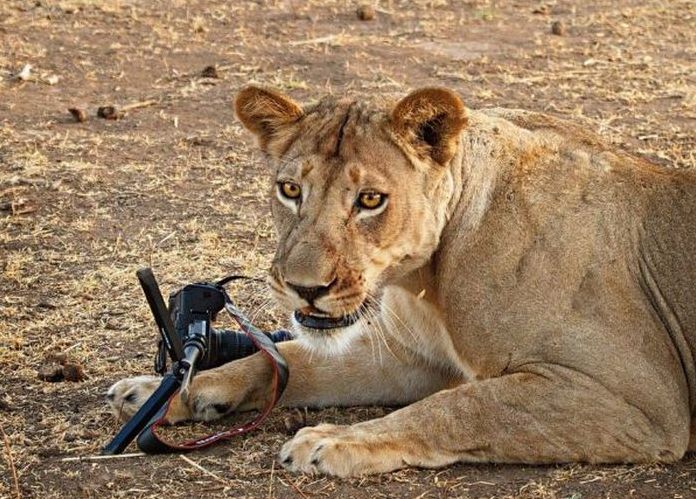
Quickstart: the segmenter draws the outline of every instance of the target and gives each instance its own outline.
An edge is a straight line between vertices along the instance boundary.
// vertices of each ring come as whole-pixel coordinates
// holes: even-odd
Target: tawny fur
[[[287,406],[398,404],[407,406],[384,417],[350,426],[322,425],[301,430],[281,451],[280,462],[290,470],[345,476],[384,472],[407,466],[439,467],[455,462],[668,462],[680,459],[689,448],[696,451],[696,365],[696,174],[667,170],[613,148],[589,132],[541,114],[511,110],[466,111],[456,93],[441,89],[419,90],[398,103],[327,98],[304,109],[278,93],[250,86],[239,94],[236,105],[239,118],[257,136],[277,180],[292,180],[302,186],[303,200],[292,210],[272,192],[272,212],[280,238],[269,281],[281,304],[292,311],[308,305],[287,283],[305,286],[331,285],[330,292],[314,304],[335,317],[355,310],[368,300],[373,310],[355,326],[326,333],[295,326],[299,340],[278,345],[290,365],[290,382],[281,402]],[[173,421],[219,417],[216,407],[244,410],[262,405],[271,370],[259,354],[197,375],[190,408],[176,400],[168,417]],[[130,416],[155,387],[157,381],[143,377],[119,382],[111,388],[113,406]],[[357,217],[354,198],[365,187],[389,194],[389,204],[379,216]]]

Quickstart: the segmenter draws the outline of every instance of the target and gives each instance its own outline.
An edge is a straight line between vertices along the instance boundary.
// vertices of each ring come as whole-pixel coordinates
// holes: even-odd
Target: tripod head
[[[235,359],[241,358],[254,353],[257,349],[246,335],[212,329],[212,323],[225,305],[225,291],[220,285],[206,283],[194,283],[186,286],[169,296],[169,313],[173,321],[175,334],[182,344],[183,357],[177,360],[172,358],[176,363],[175,370],[182,380],[180,395],[185,404],[188,400],[188,388],[195,371],[213,368]],[[166,359],[165,342],[161,342],[157,360]],[[166,369],[166,364],[155,367],[161,371]]]
[[[186,403],[188,399],[188,387],[196,370],[214,367],[234,358],[234,352],[226,352],[228,357],[222,358],[223,340],[219,333],[212,329],[211,324],[225,304],[225,292],[222,287],[207,283],[190,284],[169,296],[169,310],[165,307],[158,285],[150,268],[137,270],[137,275],[159,329],[161,336],[155,361],[155,371],[164,375],[167,370],[167,352],[173,364],[173,373],[181,382],[181,399]]]

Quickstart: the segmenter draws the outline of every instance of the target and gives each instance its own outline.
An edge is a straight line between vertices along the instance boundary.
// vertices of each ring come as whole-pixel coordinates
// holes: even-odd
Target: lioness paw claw
[[[380,463],[381,453],[370,451],[376,447],[369,442],[370,437],[366,434],[349,426],[340,426],[324,424],[316,427],[305,428],[299,431],[294,438],[285,444],[282,449],[279,458],[280,464],[290,471],[313,474],[319,473],[344,477],[380,472],[384,471],[385,465],[391,469],[398,467],[389,463]]]
[[[223,400],[217,400],[213,393],[209,393],[203,389],[194,395],[189,403],[190,410],[193,420],[198,421],[211,421],[219,418],[230,412],[234,409],[235,405]]]

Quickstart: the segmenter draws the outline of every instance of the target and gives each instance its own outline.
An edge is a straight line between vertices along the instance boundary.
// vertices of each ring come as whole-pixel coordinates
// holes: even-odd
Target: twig
[[[274,496],[272,495],[273,489],[273,480],[274,476],[275,460],[273,460],[272,463],[271,471],[269,481],[268,498],[270,499]]]
[[[375,6],[374,9],[377,12],[388,15],[394,15],[394,12],[386,9]]]
[[[63,353],[67,353],[79,347],[82,343],[82,341],[79,341],[74,344],[66,348],[61,352]]]
[[[19,486],[19,482],[16,469],[13,458],[10,441],[7,436],[2,425],[0,425],[0,431],[2,434],[6,450],[8,465],[11,471],[14,488],[15,498],[20,499],[22,496]]]
[[[160,241],[155,245],[159,247],[160,246],[165,242],[167,241],[176,235],[176,231],[177,230],[173,231],[160,240]]]
[[[286,471],[285,476],[287,481],[298,494],[302,497],[306,499],[308,499],[308,496],[300,489],[298,485],[294,483],[293,479],[291,478],[287,472]]]
[[[288,481],[295,491],[302,497],[306,499],[308,499],[308,496],[301,490],[297,484],[296,485],[292,479],[288,479]]]
[[[124,112],[139,108],[148,107],[156,104],[159,102],[156,100],[146,100],[148,101],[137,102],[125,105],[117,109],[120,111]]]
[[[90,461],[100,460],[119,459],[132,458],[137,457],[141,457],[147,455],[144,453],[126,453],[128,454],[104,455],[85,456],[69,457],[61,459],[61,462]]]
[[[230,483],[222,478],[213,473],[184,455],[179,455],[179,457],[190,465],[219,482],[230,487]]]
[[[289,45],[294,46],[304,45],[311,44],[316,44],[327,43],[339,38],[340,35],[334,35],[330,35],[322,37],[311,39],[306,40],[294,41],[289,42]]]

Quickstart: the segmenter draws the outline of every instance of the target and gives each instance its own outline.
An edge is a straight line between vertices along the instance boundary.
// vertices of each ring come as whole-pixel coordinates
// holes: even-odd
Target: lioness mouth
[[[357,312],[340,317],[334,317],[306,314],[298,310],[294,312],[294,319],[302,326],[313,329],[331,329],[348,327],[356,322],[361,315]]]

